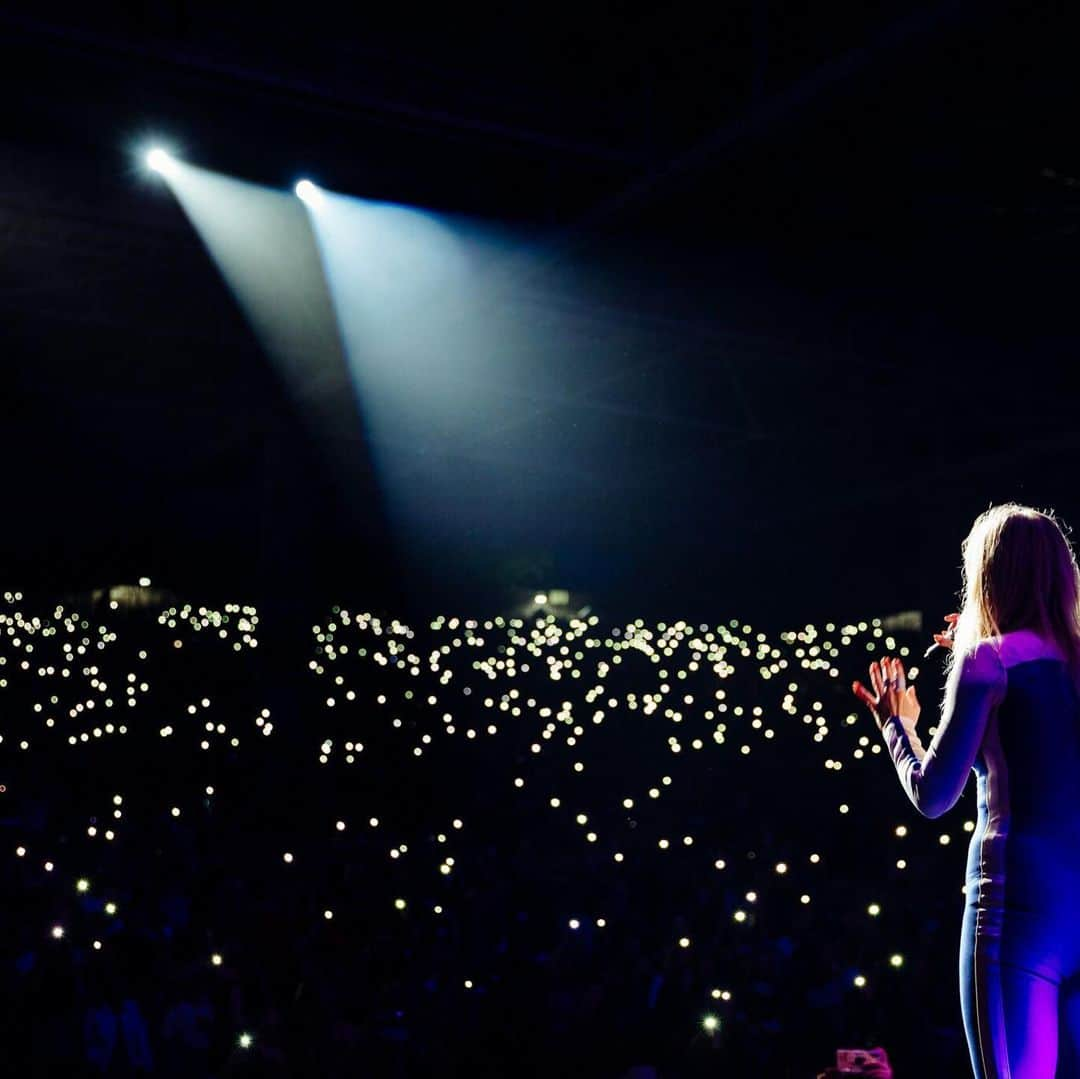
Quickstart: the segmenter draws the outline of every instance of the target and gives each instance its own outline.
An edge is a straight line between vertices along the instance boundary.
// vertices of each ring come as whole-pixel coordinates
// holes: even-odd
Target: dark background
[[[1047,4],[793,5],[759,2],[629,13],[615,6],[428,11],[397,6],[316,12],[285,5],[145,4],[118,11],[48,3],[0,11],[0,66],[5,89],[0,136],[3,512],[1,556],[5,581],[34,592],[98,587],[147,575],[164,587],[306,610],[334,602],[372,602],[399,611],[504,607],[513,588],[567,587],[610,616],[809,620],[924,608],[929,624],[956,607],[961,540],[979,510],[1010,498],[1076,517],[1073,369],[1079,184],[1073,20]],[[307,170],[332,190],[486,219],[525,237],[539,269],[517,292],[521,313],[571,329],[580,356],[603,355],[602,377],[571,380],[560,399],[508,396],[497,426],[563,451],[521,460],[519,483],[448,498],[403,534],[387,525],[378,476],[363,442],[337,448],[352,461],[347,490],[330,477],[326,441],[316,444],[183,213],[164,187],[143,175],[133,151],[146,132],[165,134],[201,166],[284,190]],[[506,458],[499,434],[479,430],[462,473]],[[416,453],[440,455],[437,438]]]

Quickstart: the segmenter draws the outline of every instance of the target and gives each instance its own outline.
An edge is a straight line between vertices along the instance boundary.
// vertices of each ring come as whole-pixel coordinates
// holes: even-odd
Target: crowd
[[[872,724],[845,692],[876,649],[902,650],[916,638],[872,621],[767,634],[749,625],[634,624],[605,630],[596,619],[439,617],[419,626],[334,609],[294,654],[241,605],[79,611],[8,593],[0,610],[0,765],[4,907],[2,1032],[8,1066],[19,1076],[583,1076],[816,1076],[842,1047],[887,1046],[898,1075],[962,1074],[965,1061],[954,979],[964,849],[973,811],[971,791],[947,819],[919,819],[899,790]],[[922,700],[932,714],[939,672],[927,670]]]

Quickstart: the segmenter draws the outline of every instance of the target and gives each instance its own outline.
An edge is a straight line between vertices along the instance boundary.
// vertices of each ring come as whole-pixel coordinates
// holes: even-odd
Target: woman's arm
[[[912,803],[925,817],[936,818],[952,807],[961,795],[981,744],[990,714],[1004,697],[1007,686],[1006,672],[993,642],[985,639],[972,651],[962,657],[948,678],[940,723],[928,749],[924,751],[916,735],[905,728],[899,716],[891,716],[881,728],[902,785]]]

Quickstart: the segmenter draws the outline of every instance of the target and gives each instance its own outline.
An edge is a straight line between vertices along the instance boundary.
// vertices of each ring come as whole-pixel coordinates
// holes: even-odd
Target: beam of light
[[[318,204],[305,203],[323,259],[357,403],[405,588],[428,581],[434,564],[451,549],[490,567],[490,555],[477,545],[477,537],[509,537],[528,546],[551,522],[600,513],[594,492],[629,485],[620,457],[611,450],[615,439],[626,436],[619,405],[636,394],[634,385],[616,387],[621,401],[606,413],[586,412],[597,390],[626,378],[642,362],[626,363],[634,351],[656,364],[665,353],[620,316],[591,311],[591,294],[599,291],[587,267],[555,267],[554,275],[537,273],[541,237],[516,228],[324,191]],[[606,511],[616,523],[626,515],[613,506]]]
[[[162,173],[245,315],[281,379],[285,383],[318,444],[326,450],[325,434],[344,431],[349,438],[358,438],[354,402],[342,399],[340,384],[348,381],[337,325],[320,258],[305,209],[291,194],[232,178],[171,158],[171,168]]]
[[[622,296],[624,269],[607,254],[569,266],[544,261],[541,234],[406,206],[351,197],[321,188],[318,200],[303,199],[324,265],[351,383],[338,391],[355,399],[404,587],[424,587],[433,566],[451,550],[477,561],[491,559],[477,543],[478,536],[529,545],[555,522],[591,521],[593,533],[622,525],[637,503],[635,467],[655,468],[654,451],[625,420],[663,416],[655,401],[641,402],[640,371],[671,359],[668,346],[609,299]],[[344,503],[356,525],[363,525],[364,499]],[[507,572],[543,579],[549,572],[534,573],[514,563]],[[342,444],[343,458],[356,451]]]
[[[551,375],[551,369],[524,353],[520,321],[511,304],[492,304],[492,266],[507,241],[497,229],[404,206],[348,197],[324,189],[317,203],[305,202],[323,259],[358,408],[402,565],[431,566],[423,544],[438,545],[444,536],[465,535],[485,513],[520,521],[507,502],[522,495],[522,457],[542,465],[544,452],[535,447],[525,455],[517,445],[495,450],[477,444],[505,412],[506,396],[498,387]]]

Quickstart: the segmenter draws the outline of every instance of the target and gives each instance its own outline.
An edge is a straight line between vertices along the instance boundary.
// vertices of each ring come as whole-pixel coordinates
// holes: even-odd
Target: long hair
[[[1080,570],[1065,528],[1052,511],[1043,512],[1011,501],[984,511],[976,519],[962,545],[963,573],[960,610],[950,656],[946,658],[945,671],[950,675],[959,665],[959,661],[983,639],[1022,629],[1030,629],[1057,643],[1066,658],[1073,682],[1080,693]]]

